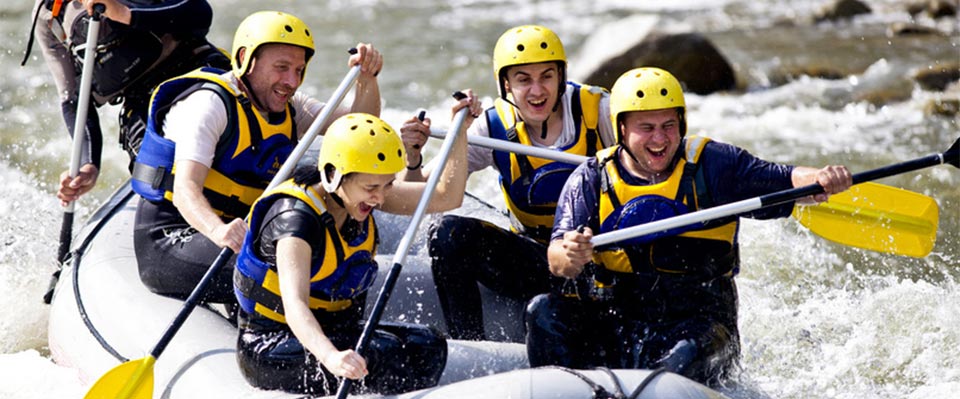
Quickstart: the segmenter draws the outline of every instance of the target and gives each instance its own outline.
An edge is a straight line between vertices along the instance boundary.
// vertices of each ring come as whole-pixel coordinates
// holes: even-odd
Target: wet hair
[[[303,186],[310,186],[321,182],[321,173],[316,166],[311,164],[298,167],[293,174],[293,179],[295,184]]]
[[[322,182],[321,173],[325,173],[327,174],[328,179],[332,178],[335,168],[332,164],[327,164],[323,172],[321,172],[315,164],[309,164],[307,165],[299,166],[293,173],[293,179],[295,184],[303,186],[309,186]],[[341,184],[351,178],[352,178],[353,173],[349,173],[341,178]]]

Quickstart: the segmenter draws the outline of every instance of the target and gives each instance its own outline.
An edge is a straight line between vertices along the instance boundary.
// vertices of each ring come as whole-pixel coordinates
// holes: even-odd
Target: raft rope
[[[575,376],[587,384],[593,392],[593,399],[637,399],[639,396],[656,377],[666,372],[666,368],[659,368],[651,371],[634,390],[628,397],[623,390],[621,381],[612,370],[606,367],[598,367],[595,369],[601,371],[609,376],[613,383],[616,392],[611,393],[600,384],[580,372],[576,370],[561,366],[547,366],[543,368],[550,368],[560,370]]]
[[[128,180],[111,196],[110,200],[100,208],[91,216],[91,220],[99,219],[80,245],[74,250],[70,252],[69,262],[74,268],[72,279],[73,283],[73,292],[80,316],[90,333],[106,351],[122,363],[130,360],[121,355],[106,341],[93,324],[89,318],[82,300],[79,289],[79,271],[80,259],[92,240],[107,222],[121,209],[126,205],[134,193]]]
[[[505,216],[509,216],[508,212],[493,205],[481,198],[476,195],[466,191],[465,190],[464,195],[478,202],[488,208],[492,210]]]
[[[635,389],[627,399],[637,399],[639,396],[652,381],[658,376],[668,371],[666,368],[661,367],[650,372],[641,382]]]

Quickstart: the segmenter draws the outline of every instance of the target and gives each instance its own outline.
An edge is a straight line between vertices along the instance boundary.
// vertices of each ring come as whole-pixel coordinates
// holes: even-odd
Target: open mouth
[[[647,147],[646,149],[649,154],[654,158],[661,158],[665,156],[666,154],[667,147],[661,147],[653,148]]]
[[[543,100],[532,101],[528,101],[528,104],[535,108],[539,109],[542,108],[546,105],[547,100],[545,99],[541,99]]]
[[[360,203],[358,207],[359,211],[364,214],[368,214],[372,211],[374,207],[368,204],[364,203]]]

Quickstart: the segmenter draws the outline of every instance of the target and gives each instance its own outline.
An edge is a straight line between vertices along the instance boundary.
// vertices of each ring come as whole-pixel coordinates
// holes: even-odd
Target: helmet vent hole
[[[370,129],[369,134],[371,136],[376,136],[376,132],[372,129]]]
[[[292,33],[293,32],[293,28],[289,25],[285,25],[284,28],[288,33]]]
[[[643,98],[644,96],[644,92],[642,90],[638,90],[636,93],[637,97],[639,98]]]
[[[306,36],[309,37],[311,36],[311,34],[309,30],[306,30],[304,31]]]
[[[378,153],[377,157],[380,161],[384,161],[386,160],[386,156],[382,153]]]
[[[667,96],[668,92],[666,88],[662,88],[660,92],[661,95],[663,96]]]
[[[403,154],[402,155],[402,151],[403,150],[399,149],[397,151],[397,156],[402,158]]]
[[[542,49],[546,49],[548,46],[546,42],[541,42],[540,44],[540,48]]]
[[[525,46],[521,44],[518,44],[517,46],[517,50],[521,52],[525,50]]]
[[[355,130],[359,127],[356,125],[354,125],[350,127],[350,130]]]

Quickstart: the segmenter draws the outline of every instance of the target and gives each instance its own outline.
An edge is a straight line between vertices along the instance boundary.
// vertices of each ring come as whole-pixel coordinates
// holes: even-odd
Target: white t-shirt
[[[575,91],[574,87],[568,83],[561,101],[561,105],[563,112],[562,132],[554,144],[546,146],[531,139],[531,143],[536,147],[555,149],[564,147],[575,142],[577,126],[573,124],[574,120],[571,109],[571,98]],[[600,101],[600,114],[598,118],[598,128],[599,138],[605,147],[615,144],[616,140],[610,121],[609,95],[605,92]],[[471,144],[468,148],[468,173],[472,173],[488,167],[494,164],[493,150],[487,148]],[[484,116],[477,118],[468,130],[468,134],[485,137],[489,137],[489,128]]]
[[[228,123],[226,106],[218,95],[210,90],[198,90],[172,106],[164,119],[162,128],[165,137],[176,143],[174,163],[181,160],[192,160],[208,167],[212,166],[217,143]],[[322,102],[297,91],[291,99],[296,114],[294,119],[299,137],[303,135],[324,106]],[[237,80],[231,71],[220,76],[228,82],[233,90],[239,91]]]

